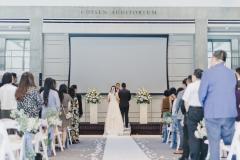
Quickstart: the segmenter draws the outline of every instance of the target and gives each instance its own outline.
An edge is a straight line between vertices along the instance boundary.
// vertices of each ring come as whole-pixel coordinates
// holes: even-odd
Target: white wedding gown
[[[110,101],[108,106],[108,110],[105,122],[105,126],[104,135],[123,135],[124,127],[123,121],[120,110],[118,101],[117,100],[116,95],[112,93],[109,93],[108,97]]]

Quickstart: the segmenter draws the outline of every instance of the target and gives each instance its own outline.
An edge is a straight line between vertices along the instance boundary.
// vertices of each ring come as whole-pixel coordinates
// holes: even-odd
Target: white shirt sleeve
[[[185,102],[189,102],[189,100],[191,93],[191,86],[189,85],[186,89],[184,93],[182,98]]]

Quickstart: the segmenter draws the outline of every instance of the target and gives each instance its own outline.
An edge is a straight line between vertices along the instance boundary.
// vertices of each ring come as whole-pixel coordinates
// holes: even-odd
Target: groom
[[[122,83],[122,88],[118,93],[118,95],[120,99],[120,104],[119,102],[120,109],[122,116],[122,117],[125,122],[125,127],[128,128],[128,124],[129,120],[128,116],[129,108],[129,102],[131,98],[131,94],[129,90],[126,89],[126,83]]]

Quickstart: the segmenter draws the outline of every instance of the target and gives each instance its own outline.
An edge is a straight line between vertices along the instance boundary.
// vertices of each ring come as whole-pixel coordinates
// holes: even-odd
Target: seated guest
[[[162,101],[161,112],[161,116],[163,119],[163,114],[166,112],[170,112],[171,110],[171,103],[170,94],[169,90],[165,90],[164,93],[164,97]],[[162,142],[165,143],[166,143],[167,139],[167,126],[168,125],[164,124],[162,126]]]
[[[236,99],[237,105],[236,103],[238,114],[238,115],[236,119],[239,123],[240,121],[240,68],[239,66],[236,70],[237,80],[236,95]]]
[[[193,74],[192,77],[192,83],[188,85],[184,93],[183,98],[188,115],[187,121],[188,129],[189,142],[190,156],[191,160],[203,160],[206,158],[207,152],[207,144],[205,144],[203,139],[198,139],[194,134],[197,129],[198,123],[202,120],[204,116],[203,111],[204,113],[203,108],[200,102],[198,93],[202,75],[203,70],[199,69],[195,69]]]
[[[32,73],[28,72],[26,72],[22,74],[18,88],[17,88],[15,96],[17,101],[17,109],[20,110],[22,109],[27,116],[35,118],[39,116],[39,112],[43,104],[43,101],[36,87]]]
[[[17,108],[17,102],[15,97],[15,93],[17,88],[16,86],[12,85],[12,74],[7,72],[7,73],[4,74],[2,78],[2,87],[0,89],[0,110],[1,108],[0,114],[0,118],[10,118],[11,111]]]
[[[215,160],[220,159],[220,145],[221,138],[226,145],[230,145],[232,143],[232,139],[235,131],[235,123],[237,114],[236,103],[236,76],[234,72],[230,69],[225,66],[227,54],[224,50],[218,50],[213,53],[211,60],[211,67],[204,72],[201,81],[199,92],[200,101],[204,108],[204,115],[206,126],[209,144],[210,152],[210,159]]]

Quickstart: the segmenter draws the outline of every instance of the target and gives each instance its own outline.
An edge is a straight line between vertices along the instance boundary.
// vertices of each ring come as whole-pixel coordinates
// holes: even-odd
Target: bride
[[[108,110],[105,122],[105,129],[104,134],[107,135],[123,135],[124,126],[123,121],[120,110],[118,100],[118,94],[115,86],[112,86],[110,91],[108,95],[108,100],[109,104],[108,106]]]

